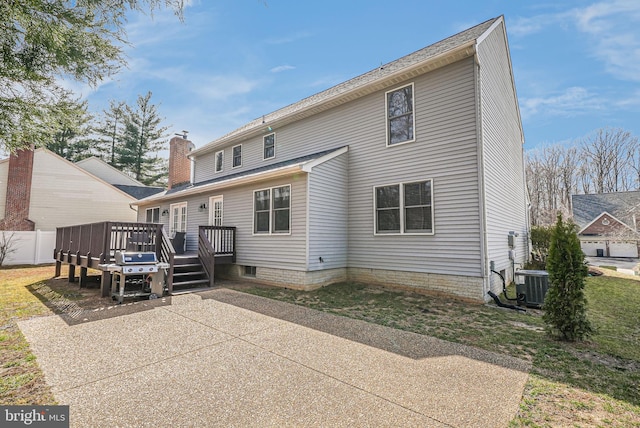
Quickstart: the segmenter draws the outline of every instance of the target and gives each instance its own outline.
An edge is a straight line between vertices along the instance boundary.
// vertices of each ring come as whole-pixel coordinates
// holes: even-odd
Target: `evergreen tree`
[[[163,119],[157,114],[157,106],[151,103],[152,92],[148,92],[145,96],[139,95],[135,107],[125,105],[124,123],[123,144],[116,149],[118,167],[129,174],[137,180],[148,185],[156,184],[165,172],[162,168],[162,159],[158,156],[158,152],[166,148],[167,141],[165,136],[168,126],[161,126]]]
[[[123,141],[124,127],[125,103],[121,101],[110,100],[108,109],[103,110],[101,119],[94,129],[97,137],[96,145],[101,157],[111,165],[116,167],[116,156],[117,146],[121,145]]]
[[[0,1],[0,148],[12,151],[32,144],[50,140],[57,130],[56,123],[64,112],[59,101],[66,93],[59,82],[60,77],[88,83],[94,85],[117,72],[125,62],[123,48],[126,42],[126,28],[127,16],[130,11],[151,12],[160,8],[173,8],[181,19],[185,0],[127,0],[105,1],[86,0],[68,1],[36,0],[5,1]]]
[[[588,270],[584,262],[584,255],[581,249],[575,226],[572,222],[564,222],[561,214],[558,214],[556,224],[552,232],[547,266],[550,284],[545,298],[543,319],[547,326],[547,331],[552,335],[568,341],[582,340],[592,333],[592,329],[586,315],[586,307],[587,303],[584,293],[585,280]]]
[[[87,137],[91,130],[90,123],[92,117],[87,110],[87,101],[80,101],[80,99],[72,99],[70,93],[65,93],[58,102],[60,111],[65,113],[57,116],[55,122],[55,131],[50,139],[44,143],[45,147],[64,158],[73,162],[75,162],[91,155],[91,149],[92,145],[90,141]]]

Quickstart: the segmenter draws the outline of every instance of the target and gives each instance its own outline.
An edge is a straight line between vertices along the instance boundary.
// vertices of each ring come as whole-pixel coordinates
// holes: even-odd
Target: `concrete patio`
[[[59,403],[70,405],[72,427],[91,427],[332,426],[504,427],[515,416],[530,366],[521,360],[424,336],[337,316],[222,288],[209,291],[70,315],[41,317],[19,323]]]

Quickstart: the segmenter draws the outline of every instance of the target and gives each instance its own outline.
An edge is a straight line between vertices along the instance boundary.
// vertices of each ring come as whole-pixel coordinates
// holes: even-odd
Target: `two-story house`
[[[236,264],[216,266],[216,274],[305,289],[342,281],[357,281],[441,292],[480,301],[485,300],[490,287],[497,291],[502,285],[492,270],[512,278],[514,269],[526,261],[528,254],[528,219],[523,160],[523,134],[503,16],[498,17],[257,119],[189,153],[192,170],[189,182],[137,202],[140,222],[157,212],[169,233],[186,232],[186,251],[198,250],[198,225],[224,225],[236,227]]]

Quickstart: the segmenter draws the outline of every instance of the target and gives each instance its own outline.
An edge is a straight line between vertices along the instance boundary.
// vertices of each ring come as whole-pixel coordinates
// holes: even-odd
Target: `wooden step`
[[[174,272],[174,278],[177,277],[192,276],[201,275],[205,275],[205,272],[203,271],[189,271],[187,272]]]
[[[181,264],[175,264],[174,262],[174,270],[180,268],[180,269],[193,268],[202,268],[202,264],[200,263]]]
[[[209,284],[209,280],[207,279],[199,279],[195,280],[185,281],[178,282],[174,281],[173,286],[175,291],[176,286],[177,287],[192,286],[202,284]]]

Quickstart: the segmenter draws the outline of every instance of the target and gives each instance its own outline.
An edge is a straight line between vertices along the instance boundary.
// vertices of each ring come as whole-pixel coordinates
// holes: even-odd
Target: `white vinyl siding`
[[[278,162],[333,148],[349,146],[347,185],[347,256],[349,267],[481,276],[482,242],[480,226],[474,66],[474,58],[468,58],[417,77],[406,83],[399,82],[385,89],[277,129]],[[373,186],[420,181],[427,177],[434,181],[433,195],[435,210],[434,235],[412,234],[384,236],[374,235],[373,208]],[[388,90],[413,84],[416,144],[399,144],[389,148],[386,144],[387,136],[385,95]],[[243,141],[243,170],[267,166],[276,160],[263,161],[263,134]],[[301,206],[301,195],[296,184],[305,174],[295,175],[292,187],[292,237],[299,238],[294,227],[302,220],[296,217],[296,208]],[[205,172],[214,154],[210,152],[197,158],[197,181],[211,178],[213,171]],[[265,186],[253,186],[242,208],[250,216],[243,233],[253,234],[252,192]],[[327,261],[325,246],[321,246],[314,260],[315,233],[309,249],[309,268],[322,268],[314,264],[321,255]],[[321,199],[314,202],[314,195],[310,195],[310,210],[321,206]],[[238,264],[251,265],[258,257],[253,255]],[[287,260],[278,260],[277,265],[286,268]],[[225,196],[225,210],[232,206]],[[317,221],[318,215],[310,213],[310,218]],[[224,219],[231,219],[230,214],[227,210]],[[332,242],[341,242],[335,235]],[[328,181],[320,188],[327,189]],[[274,243],[267,252],[277,247]],[[311,185],[315,186],[312,172]]]
[[[386,129],[384,122],[376,125],[384,108],[379,102],[358,104],[358,114],[356,131],[348,134],[354,139],[349,141],[349,267],[481,276],[481,252],[482,238],[480,232],[476,126],[473,59],[466,59],[414,79],[414,92],[416,135],[416,144],[397,145],[391,150],[384,145]],[[432,192],[435,216],[433,235],[417,234],[373,234],[375,226],[372,212],[374,205],[373,186],[420,181],[428,177],[435,183]],[[344,112],[336,111],[336,115],[349,116]]]
[[[478,45],[479,71],[479,82],[481,101],[481,115],[483,146],[483,158],[486,228],[488,259],[494,262],[497,271],[505,270],[510,273],[512,264],[509,255],[507,236],[512,231],[517,233],[514,263],[518,264],[526,261],[529,252],[528,245],[528,224],[524,180],[522,136],[519,121],[516,96],[511,77],[509,58],[505,55],[506,41],[502,24],[501,24]],[[499,279],[494,274],[491,278],[494,291],[501,289],[502,285]]]
[[[256,189],[255,185],[242,186],[223,191],[225,204],[225,226],[237,226],[237,265],[264,267],[280,269],[306,270],[306,211],[307,185],[306,174],[301,174],[292,181],[292,177],[268,181],[264,183],[265,188],[276,188],[290,185],[291,190],[290,211],[290,233],[260,234],[253,234],[254,216],[252,209],[252,200]]]
[[[308,217],[309,217],[308,270],[314,270],[340,268],[347,267],[348,247],[348,175],[348,153],[344,153],[315,167],[308,176],[309,190]]]

